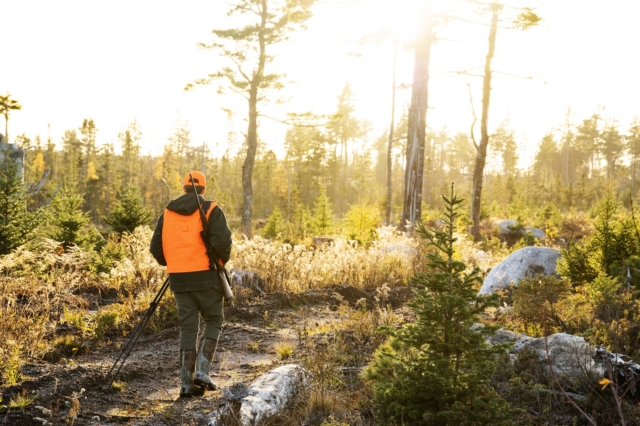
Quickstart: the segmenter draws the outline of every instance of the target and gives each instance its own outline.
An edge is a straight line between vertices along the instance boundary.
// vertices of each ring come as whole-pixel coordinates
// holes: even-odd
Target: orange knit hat
[[[190,175],[194,176],[193,177],[193,181],[196,187],[206,187],[206,179],[204,175],[200,172],[198,171],[190,171],[192,172],[186,174],[184,178],[183,185],[186,186],[191,187],[192,185]]]

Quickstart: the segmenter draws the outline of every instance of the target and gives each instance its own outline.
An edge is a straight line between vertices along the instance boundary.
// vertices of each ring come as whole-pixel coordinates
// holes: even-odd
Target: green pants
[[[195,350],[199,323],[199,315],[201,315],[205,324],[204,337],[213,340],[217,340],[221,332],[223,320],[223,299],[220,290],[216,288],[210,288],[206,290],[179,292],[174,293],[177,305],[177,310],[180,327],[180,350]]]

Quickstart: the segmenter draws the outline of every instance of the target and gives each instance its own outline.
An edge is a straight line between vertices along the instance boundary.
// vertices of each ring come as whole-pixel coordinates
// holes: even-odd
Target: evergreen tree
[[[322,187],[319,195],[315,203],[315,208],[313,212],[313,220],[312,222],[315,229],[321,235],[329,234],[333,228],[333,216],[331,204],[326,192],[326,188]]]
[[[220,52],[227,62],[219,71],[211,74],[206,78],[197,80],[195,84],[209,84],[215,80],[223,80],[218,91],[240,94],[248,101],[248,125],[246,137],[246,155],[242,172],[243,204],[241,211],[241,232],[250,237],[252,233],[253,185],[253,169],[258,148],[258,104],[268,99],[268,92],[283,88],[281,74],[267,72],[268,65],[274,61],[275,56],[269,53],[273,46],[287,39],[290,33],[298,27],[304,27],[304,22],[311,18],[311,7],[315,0],[282,1],[274,0],[237,0],[231,4],[228,15],[242,18],[245,23],[243,27],[226,29],[215,29],[211,32],[217,39],[209,45],[201,43],[200,46]],[[194,86],[190,83],[186,89]]]
[[[583,285],[593,281],[602,273],[614,277],[623,278],[627,272],[631,272],[636,283],[636,272],[634,268],[627,269],[631,258],[635,263],[640,252],[640,242],[636,237],[636,231],[633,218],[621,211],[621,204],[616,198],[613,190],[610,186],[606,191],[605,195],[594,209],[595,217],[593,222],[594,232],[579,242],[571,245],[562,252],[562,256],[558,261],[557,271],[575,286]]]
[[[633,183],[636,179],[636,166],[638,159],[640,156],[640,119],[637,117],[635,117],[630,127],[628,134],[625,138],[626,148],[630,154],[631,164],[631,177]]]
[[[291,237],[298,240],[304,240],[309,234],[312,228],[312,219],[311,212],[309,208],[305,203],[301,202],[297,203],[295,211],[291,219],[291,229],[292,233]]]
[[[624,144],[623,137],[619,132],[618,128],[615,122],[610,122],[604,128],[601,135],[601,143],[599,147],[599,150],[603,155],[607,163],[607,177],[610,179],[616,177],[617,167],[617,163],[624,149]]]
[[[267,223],[262,232],[263,237],[271,239],[276,238],[282,233],[283,229],[283,217],[280,209],[276,206],[267,221]]]
[[[4,140],[7,144],[9,142],[8,125],[10,115],[11,111],[15,110],[19,110],[23,107],[17,100],[11,99],[11,95],[9,94],[4,96],[0,95],[0,114],[4,116],[5,122],[5,131]]]
[[[122,150],[122,158],[119,173],[120,171],[121,182],[123,186],[128,185],[133,185],[137,183],[135,177],[136,177],[135,168],[140,152],[140,146],[139,142],[142,138],[142,134],[137,125],[136,120],[129,125],[125,131],[120,133],[118,136],[121,142]]]
[[[131,233],[139,226],[146,225],[150,222],[153,216],[152,211],[143,205],[141,195],[137,187],[132,185],[128,185],[121,190],[119,194],[119,198],[111,212],[108,216],[103,217],[103,220],[112,227],[115,232],[120,233],[127,232]]]
[[[52,228],[49,233],[52,239],[62,243],[65,250],[72,245],[85,246],[91,242],[93,232],[87,232],[87,226],[90,221],[89,214],[81,209],[84,203],[84,197],[77,192],[77,188],[73,186],[69,186],[64,188],[61,194],[54,198],[52,205],[53,213],[51,217],[51,222]]]
[[[0,255],[8,254],[12,250],[25,243],[31,238],[34,233],[39,222],[37,213],[31,213],[27,211],[27,199],[19,171],[18,165],[13,161],[9,150],[2,150],[0,153]]]
[[[496,305],[496,296],[478,296],[474,286],[482,281],[477,268],[470,272],[465,272],[465,263],[454,260],[455,224],[460,215],[457,211],[463,201],[455,196],[452,184],[450,198],[443,197],[446,207],[444,218],[446,225],[442,231],[427,229],[419,222],[418,232],[436,252],[428,255],[427,272],[418,274],[412,281],[423,289],[416,290],[416,298],[408,305],[416,313],[417,321],[396,331],[390,328],[383,329],[392,338],[375,353],[374,359],[364,374],[373,388],[375,401],[382,419],[404,425],[497,425],[507,423],[511,411],[507,403],[498,396],[489,381],[495,370],[493,356],[505,350],[501,345],[489,347],[485,340],[497,327],[473,327],[487,307]]]
[[[576,141],[576,146],[580,160],[584,161],[585,166],[589,167],[588,168],[591,175],[595,168],[595,159],[598,149],[601,144],[601,134],[600,123],[601,117],[597,114],[593,114],[589,119],[583,120],[583,123],[577,128]]]

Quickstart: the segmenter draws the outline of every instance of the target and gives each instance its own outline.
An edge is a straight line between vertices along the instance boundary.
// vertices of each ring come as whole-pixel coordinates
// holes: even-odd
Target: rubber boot
[[[209,375],[210,367],[216,352],[217,344],[217,340],[203,338],[201,341],[199,350],[197,355],[195,376],[194,381],[196,385],[208,390],[214,390],[217,388],[216,384],[212,381]]]
[[[179,373],[181,380],[180,397],[190,397],[194,395],[202,395],[203,390],[194,385],[194,376],[196,352],[195,350],[180,350],[180,368]]]

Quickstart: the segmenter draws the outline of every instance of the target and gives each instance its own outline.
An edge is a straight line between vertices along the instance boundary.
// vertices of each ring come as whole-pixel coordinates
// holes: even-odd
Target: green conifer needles
[[[511,408],[495,391],[489,381],[494,372],[494,355],[504,353],[505,347],[500,345],[490,347],[484,339],[495,332],[496,327],[475,326],[485,308],[496,305],[496,297],[478,296],[473,284],[482,282],[477,269],[467,273],[465,264],[454,259],[454,243],[456,239],[456,223],[463,200],[455,196],[453,184],[449,198],[442,196],[445,204],[444,221],[446,225],[442,230],[427,229],[419,222],[417,232],[434,251],[428,255],[426,271],[411,278],[417,291],[414,300],[407,304],[416,313],[417,321],[398,330],[386,329],[381,330],[392,337],[377,351],[372,362],[365,371],[365,379],[371,384],[380,419],[406,425],[466,425],[503,424],[510,418]]]
[[[103,217],[103,220],[112,227],[115,232],[120,233],[127,232],[132,233],[138,226],[147,225],[151,220],[154,213],[143,205],[142,198],[138,188],[133,185],[128,185],[120,190],[119,195],[119,199],[109,215]]]

